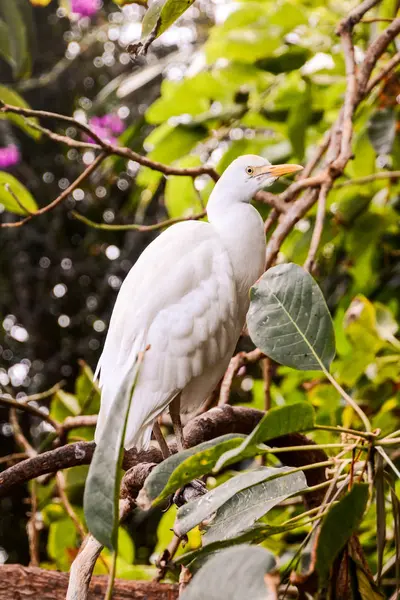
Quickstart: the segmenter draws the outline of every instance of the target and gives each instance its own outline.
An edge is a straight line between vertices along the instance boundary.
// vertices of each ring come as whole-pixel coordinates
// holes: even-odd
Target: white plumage
[[[145,354],[133,396],[124,442],[125,448],[149,446],[154,419],[180,394],[182,411],[191,412],[200,406],[216,386],[226,370],[243,326],[249,303],[249,289],[263,272],[265,259],[265,238],[262,218],[249,203],[256,190],[271,184],[281,174],[301,169],[295,165],[272,166],[264,159],[257,156],[242,156],[231,164],[217,183],[210,197],[207,208],[209,222],[183,222],[169,228],[147,247],[129,273],[120,289],[113,311],[105,344],[98,366],[100,370],[101,405],[95,437],[97,442],[107,422],[107,416],[111,409],[121,381],[145,343],[150,347]]]

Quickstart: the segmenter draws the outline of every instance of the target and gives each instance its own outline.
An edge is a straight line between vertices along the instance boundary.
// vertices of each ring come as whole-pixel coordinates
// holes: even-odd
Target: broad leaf
[[[330,569],[338,553],[342,550],[352,534],[356,531],[365,511],[368,499],[368,484],[358,483],[353,486],[352,490],[343,497],[338,504],[332,506],[322,523],[316,554],[316,568],[322,581],[326,580],[329,574]]]
[[[251,290],[251,303],[247,318],[248,327],[251,339],[266,355],[281,364],[302,370],[328,370],[335,353],[335,346],[333,324],[321,290],[306,270],[296,264],[290,263],[276,266],[268,270]]]
[[[138,498],[138,502],[142,508],[148,509],[153,504],[160,502],[181,487],[196,478],[211,471],[216,461],[226,450],[240,445],[244,437],[238,434],[228,434],[203,443],[173,455],[168,458],[154,468],[148,478],[147,478]]]
[[[41,132],[38,131],[29,126],[29,121],[38,125],[38,120],[35,118],[26,119],[20,115],[9,113],[0,113],[0,119],[7,119],[13,123],[34,139],[37,140],[41,137]],[[6,104],[19,107],[30,108],[28,104],[17,92],[5,86],[0,85],[0,101]]]
[[[377,155],[386,155],[391,153],[396,133],[396,128],[397,120],[396,115],[393,109],[387,108],[379,110],[373,114],[368,124],[368,135],[372,145]]]
[[[241,600],[248,598],[254,600],[272,600],[276,598],[276,590],[270,591],[267,586],[266,574],[276,570],[276,562],[274,556],[264,548],[241,545],[236,547],[227,549],[212,557],[195,575],[184,593],[180,596],[181,600],[220,600],[227,597],[231,600]]]
[[[179,509],[173,531],[180,537],[208,518],[217,511],[216,515],[207,522],[207,531],[204,537],[204,544],[233,537],[246,530],[277,504],[291,495],[305,489],[307,485],[305,477],[302,472],[291,473],[291,469],[286,467],[278,468],[267,468],[263,467],[253,471],[239,474],[201,497],[186,504]]]
[[[111,549],[115,549],[117,542],[118,516],[119,479],[125,431],[135,385],[137,380],[140,364],[143,354],[139,353],[132,367],[127,372],[119,385],[119,389],[109,413],[106,427],[95,450],[87,478],[84,495],[84,510],[88,529],[99,542]]]
[[[159,36],[171,25],[193,4],[195,0],[155,0],[144,16],[142,24],[142,39],[151,35],[155,37]]]
[[[217,462],[214,470],[218,471],[225,466],[241,459],[249,455],[248,451],[250,447],[254,448],[252,455],[258,454],[257,444],[292,433],[309,430],[314,427],[314,410],[310,404],[304,402],[271,409],[268,411],[250,435],[248,435],[239,447],[227,451]]]
[[[33,197],[26,187],[13,176],[10,174],[0,170],[0,204],[2,204],[6,210],[15,214],[26,216],[30,213],[36,211],[38,207]],[[15,196],[19,201],[15,200]]]

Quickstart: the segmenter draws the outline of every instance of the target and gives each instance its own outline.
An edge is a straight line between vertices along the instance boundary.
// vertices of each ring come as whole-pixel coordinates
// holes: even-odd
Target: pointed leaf
[[[26,26],[21,8],[18,1],[0,0],[0,16],[6,24],[8,29],[9,51],[10,63],[12,67],[14,76],[17,78],[25,75],[29,75],[31,64],[29,53],[29,43]]]
[[[246,456],[258,454],[257,445],[272,439],[285,435],[313,429],[314,425],[314,410],[310,404],[304,402],[271,409],[262,419],[250,435],[248,435],[239,447],[229,450],[223,454],[216,464],[214,471],[217,472],[227,465],[240,460]],[[249,451],[250,447],[255,448],[251,454]]]
[[[368,499],[368,484],[358,483],[353,486],[352,490],[341,499],[339,503],[331,507],[322,524],[316,552],[316,568],[322,581],[327,579],[331,567],[337,554],[342,550],[352,534],[358,527],[365,511]]]
[[[375,111],[368,124],[368,136],[377,155],[386,155],[391,153],[396,133],[397,118],[394,110],[390,108],[386,108]]]
[[[334,331],[332,321],[321,290],[307,271],[294,263],[276,265],[265,273],[251,290],[251,302],[247,320],[250,336],[255,344],[269,357],[281,364],[302,370],[328,370],[335,353]]]
[[[266,574],[275,571],[277,565],[274,556],[264,548],[241,545],[223,551],[212,557],[195,575],[187,588],[181,596],[181,600],[220,600],[225,597],[234,600],[241,600],[248,598],[254,600],[272,600],[276,598],[276,591],[269,591],[266,581]]]
[[[239,474],[206,494],[202,497],[186,504],[179,509],[174,527],[174,532],[181,537],[217,511],[216,515],[207,524],[207,531],[203,538],[204,543],[210,543],[215,541],[228,539],[235,536],[251,527],[261,517],[277,504],[291,495],[305,489],[307,485],[304,474],[298,471],[291,473],[292,469],[286,467],[278,468],[267,468],[263,467],[254,471]]]
[[[203,443],[173,455],[168,458],[154,468],[148,478],[147,478],[138,498],[138,503],[142,508],[147,509],[153,504],[159,503],[182,486],[192,481],[197,477],[210,472],[216,461],[227,449],[238,446],[242,443],[244,436],[237,434],[228,434]]]
[[[171,25],[193,4],[195,0],[155,0],[144,16],[142,24],[142,39],[145,38],[154,33],[156,38],[159,36]]]
[[[12,175],[4,171],[0,171],[0,204],[2,204],[7,211],[24,216],[36,211],[38,207],[35,200],[27,188]],[[18,199],[19,203],[17,201],[14,196]]]
[[[35,118],[26,119],[20,115],[9,113],[0,113],[0,119],[7,119],[13,123],[34,139],[37,140],[41,138],[41,132],[36,130],[29,126],[30,122],[38,124],[38,120]],[[0,85],[0,101],[6,104],[19,107],[30,108],[29,104],[16,92],[10,88]]]
[[[86,483],[84,494],[84,512],[88,528],[94,537],[101,543],[111,549],[116,549],[117,541],[118,519],[119,478],[123,449],[123,445],[127,420],[143,354],[139,352],[132,367],[128,370],[120,384],[119,390],[115,398],[108,417],[107,426],[104,430],[94,453]]]

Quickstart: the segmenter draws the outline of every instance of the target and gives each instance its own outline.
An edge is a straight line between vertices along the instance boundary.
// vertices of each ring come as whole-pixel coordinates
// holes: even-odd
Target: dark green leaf
[[[95,450],[87,478],[84,495],[84,511],[88,528],[94,537],[101,543],[111,549],[115,549],[117,542],[119,485],[120,466],[122,458],[126,424],[130,409],[131,401],[139,370],[142,353],[136,357],[134,365],[125,375],[120,384],[119,389],[109,413],[106,427]]]
[[[36,202],[31,194],[25,186],[12,175],[4,171],[0,171],[0,204],[2,204],[6,210],[15,214],[26,216],[31,212],[35,212],[38,208]],[[17,201],[14,196],[18,199],[19,203]]]
[[[266,573],[276,570],[276,561],[273,555],[264,548],[241,545],[233,548],[227,549],[210,558],[194,577],[187,588],[181,596],[181,600],[220,600],[225,597],[234,600],[242,600],[246,598],[253,600],[271,600],[276,597],[276,591],[269,592],[265,579]]]
[[[281,364],[302,370],[328,370],[335,353],[334,331],[330,315],[320,288],[307,271],[294,263],[278,265],[268,270],[251,290],[251,302],[247,320],[250,336],[255,344],[269,357]]]
[[[16,125],[31,137],[36,140],[40,139],[42,133],[29,126],[30,122],[38,124],[38,120],[35,118],[26,119],[19,115],[8,113],[0,113],[0,119],[7,119]],[[5,86],[0,85],[0,101],[7,104],[19,107],[30,108],[27,102],[15,91]]]
[[[249,455],[247,452],[251,447],[254,448],[252,455],[258,454],[257,445],[272,439],[291,433],[309,430],[314,427],[314,410],[310,404],[304,402],[275,408],[268,411],[250,435],[248,435],[239,447],[229,450],[221,456],[216,465],[214,470],[218,471],[228,464],[241,459]]]
[[[305,477],[302,472],[291,473],[291,469],[286,467],[278,468],[269,467],[269,468],[262,467],[257,470],[239,474],[211,491],[199,499],[191,501],[179,509],[174,527],[174,532],[181,537],[217,511],[216,515],[207,522],[207,531],[203,539],[207,543],[231,538],[248,529],[260,518],[277,504],[291,495],[305,489],[307,485]]]
[[[372,145],[377,155],[387,155],[391,153],[396,133],[396,115],[393,109],[389,108],[379,110],[373,114],[368,124],[368,135]]]
[[[368,497],[368,484],[358,483],[353,486],[352,490],[343,497],[338,504],[332,506],[323,521],[320,532],[316,554],[316,568],[322,581],[326,580],[329,574],[330,569],[338,553],[342,550],[352,534],[355,532],[360,523],[366,508]]]
[[[157,503],[168,497],[172,493],[187,483],[204,474],[209,473],[217,460],[226,450],[240,445],[244,437],[237,434],[228,434],[203,443],[173,455],[168,458],[154,468],[145,483],[143,488],[139,494],[138,501],[142,508],[148,509],[152,503]]]
[[[28,40],[26,25],[20,5],[19,0],[8,1],[10,0],[0,0],[0,15],[6,24],[8,32],[8,51],[9,61],[13,69],[14,76],[17,78],[23,76],[29,75],[30,71],[29,41]]]

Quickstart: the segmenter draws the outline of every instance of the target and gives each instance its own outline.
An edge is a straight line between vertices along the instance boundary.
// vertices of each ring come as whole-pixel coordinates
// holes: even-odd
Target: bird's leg
[[[156,439],[160,448],[163,458],[164,459],[168,458],[171,454],[167,443],[162,433],[160,425],[157,419],[154,421],[153,428],[153,432]]]
[[[178,394],[172,401],[169,406],[170,414],[177,443],[178,449],[180,452],[186,448],[180,415],[180,394]]]

